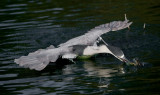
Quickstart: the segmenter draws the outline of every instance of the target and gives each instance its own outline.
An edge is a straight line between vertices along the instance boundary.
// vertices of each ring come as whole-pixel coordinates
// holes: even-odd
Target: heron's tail
[[[23,56],[19,58],[14,60],[15,63],[19,64],[19,65],[24,67],[27,68],[34,69],[39,71],[44,69],[49,63],[50,62],[55,62],[58,58],[60,54],[60,51],[59,53],[58,48],[55,48],[51,47],[53,48],[41,49],[36,51],[32,53],[29,53],[28,56]]]

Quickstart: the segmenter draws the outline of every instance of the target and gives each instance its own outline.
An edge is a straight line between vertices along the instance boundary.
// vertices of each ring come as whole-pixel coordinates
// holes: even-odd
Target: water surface
[[[87,94],[104,95],[116,94],[125,95],[145,94],[152,95],[159,94],[160,85],[158,81],[160,81],[159,73],[160,69],[160,49],[160,28],[160,1],[156,0],[125,0],[121,1],[117,0],[63,0],[56,0],[3,0],[0,4],[0,89],[1,95],[51,95],[89,95]],[[143,62],[150,64],[143,68],[135,68],[122,66],[121,62],[112,56],[105,54],[99,55],[92,59],[83,61],[78,59],[75,64],[69,64],[66,60],[57,64],[58,65],[53,64],[49,66],[44,70],[40,72],[23,68],[14,63],[13,60],[36,50],[40,48],[45,48],[52,44],[55,46],[72,38],[83,34],[95,26],[117,20],[124,20],[124,14],[126,13],[129,20],[133,21],[129,31],[126,29],[116,32],[111,32],[102,36],[107,43],[120,47],[124,52],[127,58],[131,59],[137,57]],[[143,30],[143,24],[146,23],[146,28]]]

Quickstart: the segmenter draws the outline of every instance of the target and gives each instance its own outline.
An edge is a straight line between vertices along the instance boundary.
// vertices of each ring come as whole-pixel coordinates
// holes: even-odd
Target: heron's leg
[[[74,62],[73,59],[67,59],[70,61],[74,63],[75,64],[76,64],[75,60]]]
[[[74,59],[78,56],[77,55],[72,53],[66,53],[68,54],[64,54],[62,57],[63,59],[67,59],[72,62],[75,63],[73,60]]]

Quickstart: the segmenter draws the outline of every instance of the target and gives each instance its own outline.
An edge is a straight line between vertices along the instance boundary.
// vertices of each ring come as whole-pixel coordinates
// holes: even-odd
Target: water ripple
[[[6,7],[23,7],[28,5],[26,4],[13,4],[9,5],[6,5]]]
[[[39,13],[51,11],[61,11],[65,9],[62,8],[51,8],[53,9],[49,9],[41,10],[33,11],[33,13]]]
[[[25,9],[26,8],[13,8],[9,9],[0,9],[0,12],[4,12],[11,11],[17,11]]]
[[[17,74],[3,74],[5,75],[0,75],[0,78],[6,78],[13,77],[17,77]]]

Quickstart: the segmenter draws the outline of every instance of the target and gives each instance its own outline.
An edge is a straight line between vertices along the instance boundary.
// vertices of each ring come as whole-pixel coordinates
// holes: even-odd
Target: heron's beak
[[[125,58],[119,58],[121,61],[126,63],[130,61],[124,57]]]

